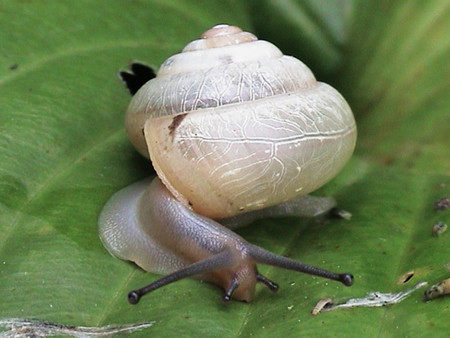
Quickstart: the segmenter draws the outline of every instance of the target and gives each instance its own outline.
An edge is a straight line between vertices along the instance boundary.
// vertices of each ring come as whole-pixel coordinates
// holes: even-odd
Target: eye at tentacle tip
[[[134,305],[138,303],[141,297],[139,293],[136,291],[132,291],[128,293],[128,301],[129,303]]]
[[[225,294],[222,296],[222,300],[224,303],[228,303],[231,299],[231,295]]]
[[[353,285],[354,279],[353,275],[348,273],[342,273],[344,274],[340,274],[339,277],[340,281],[346,286],[350,286]]]

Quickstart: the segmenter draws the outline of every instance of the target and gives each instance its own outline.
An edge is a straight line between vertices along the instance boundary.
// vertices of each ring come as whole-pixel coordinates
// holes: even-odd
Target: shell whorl
[[[264,41],[258,40],[256,36],[250,33],[242,31],[239,27],[224,25],[217,25],[203,33],[200,38],[189,43],[183,48],[182,52],[169,57],[161,66],[158,71],[157,76],[173,75],[182,72],[186,72],[212,68],[232,63],[249,62],[255,62],[272,58],[278,58],[282,56],[281,51],[271,43]]]
[[[127,131],[133,144],[143,155],[148,152],[159,177],[176,198],[202,215],[214,218],[222,218],[280,203],[315,190],[324,184],[338,173],[351,155],[355,146],[356,130],[354,119],[350,108],[342,96],[333,88],[317,81],[309,68],[296,58],[283,55],[277,47],[233,26],[219,25],[205,32],[201,38],[190,43],[181,52],[167,59],[158,71],[157,77],[146,84],[136,93],[127,111]]]
[[[200,39],[193,41],[189,43],[183,48],[182,52],[194,51],[199,50],[222,47],[250,42],[258,40],[256,36],[251,33],[242,31],[239,27],[226,25],[222,24],[223,25],[217,25],[206,31],[201,35]]]
[[[148,157],[148,149],[143,133],[144,123],[150,118],[178,114],[194,110],[221,106],[229,104],[256,100],[265,97],[290,92],[315,85],[316,81],[314,76],[307,66],[295,58],[283,55],[277,47],[267,41],[259,40],[251,33],[243,32],[239,27],[224,25],[217,25],[203,33],[201,38],[188,43],[181,53],[173,55],[163,62],[157,73],[157,77],[146,83],[134,96],[127,110],[126,117],[126,128],[130,141],[141,154]]]

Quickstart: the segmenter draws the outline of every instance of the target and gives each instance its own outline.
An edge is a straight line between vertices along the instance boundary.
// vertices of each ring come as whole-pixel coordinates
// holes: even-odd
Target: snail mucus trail
[[[128,301],[135,305],[144,294],[191,275],[224,288],[223,300],[252,300],[256,283],[260,282],[275,292],[279,286],[259,273],[256,264],[264,264],[336,280],[347,286],[353,285],[353,276],[348,273],[333,273],[270,252],[246,241],[232,230],[260,218],[281,216],[312,217],[326,214],[337,205],[333,198],[307,195],[337,175],[352,154],[356,140],[356,126],[351,110],[343,97],[331,86],[317,81],[307,66],[295,58],[283,55],[277,47],[233,26],[218,25],[205,32],[200,39],[192,41],[178,54],[173,55],[162,64],[156,76],[139,89],[139,74],[121,76],[127,82],[134,82],[130,91],[135,93],[126,113],[126,129],[131,142],[140,153],[150,158],[158,177],[138,182],[114,194],[104,207],[99,219],[100,237],[108,251],[117,257],[134,262],[144,270],[166,275],[147,286],[129,293]],[[139,67],[134,66],[133,73],[140,73]],[[144,70],[148,77],[153,77],[151,72]]]

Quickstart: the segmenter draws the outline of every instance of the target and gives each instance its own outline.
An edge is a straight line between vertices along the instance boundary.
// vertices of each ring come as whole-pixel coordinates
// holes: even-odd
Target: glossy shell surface
[[[182,52],[171,57],[164,62],[155,78],[141,88],[131,102],[127,112],[127,131],[133,144],[141,153],[149,155],[160,178],[177,199],[198,213],[213,218],[223,218],[277,204],[318,189],[338,173],[352,154],[356,139],[356,126],[351,110],[343,97],[329,85],[317,81],[307,66],[295,58],[283,55],[277,47],[235,27],[220,25],[204,33],[201,39],[189,43]]]

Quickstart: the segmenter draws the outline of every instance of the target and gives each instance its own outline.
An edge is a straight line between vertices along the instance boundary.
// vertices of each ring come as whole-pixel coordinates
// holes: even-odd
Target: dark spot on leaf
[[[156,77],[154,69],[149,66],[142,63],[132,63],[130,66],[130,70],[124,71],[119,72],[119,77],[124,83],[131,95],[133,95],[147,82],[152,79]]]
[[[409,271],[403,275],[398,279],[397,283],[400,284],[406,283],[413,278],[413,277],[415,273],[414,271]]]
[[[410,274],[404,281],[404,283],[408,282],[414,275],[415,274]]]

